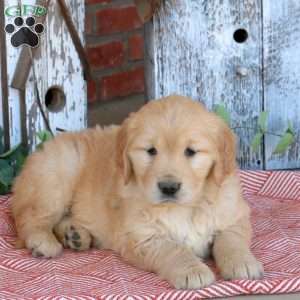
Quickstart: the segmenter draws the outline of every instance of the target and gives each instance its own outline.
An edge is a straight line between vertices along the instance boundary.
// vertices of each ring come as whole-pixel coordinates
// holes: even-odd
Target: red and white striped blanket
[[[264,265],[265,275],[263,279],[254,281],[244,280],[224,281],[220,278],[216,283],[206,288],[198,290],[175,290],[166,282],[159,279],[155,274],[142,271],[127,264],[116,254],[111,251],[92,250],[80,253],[66,250],[60,258],[50,260],[33,258],[26,250],[16,250],[13,246],[15,239],[15,231],[9,208],[9,196],[0,197],[0,299],[146,299],[199,299],[230,296],[242,294],[272,294],[300,292],[300,172],[288,172],[248,171],[241,173],[244,194],[252,209],[252,221],[254,229],[254,236],[252,247],[255,254]],[[213,262],[208,263],[214,270]]]

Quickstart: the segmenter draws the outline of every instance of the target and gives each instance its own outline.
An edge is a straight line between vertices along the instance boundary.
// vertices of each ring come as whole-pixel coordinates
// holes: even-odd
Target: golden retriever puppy
[[[226,279],[243,278],[255,279],[261,277],[263,269],[251,252],[249,247],[251,232],[248,207],[242,197],[235,159],[235,142],[234,135],[222,120],[214,114],[207,111],[201,104],[181,96],[171,96],[147,104],[138,112],[132,115],[119,127],[89,129],[80,133],[64,133],[44,145],[43,150],[36,152],[29,157],[23,170],[14,185],[12,207],[20,242],[30,250],[34,256],[55,257],[62,252],[63,246],[78,250],[84,250],[94,246],[115,250],[131,263],[146,270],[155,272],[177,288],[195,289],[207,286],[215,280],[215,275],[202,260],[211,253],[222,276]]]

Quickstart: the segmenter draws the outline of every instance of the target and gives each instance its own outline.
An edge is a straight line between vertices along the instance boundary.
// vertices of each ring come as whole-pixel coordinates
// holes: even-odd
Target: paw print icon
[[[22,17],[16,17],[13,22],[13,23],[14,24],[10,23],[5,26],[5,31],[9,34],[11,34],[11,43],[14,47],[18,47],[22,45],[26,45],[34,48],[38,46],[39,42],[39,34],[42,34],[44,31],[44,25],[40,23],[36,23],[36,21],[34,17],[29,17],[24,20]]]

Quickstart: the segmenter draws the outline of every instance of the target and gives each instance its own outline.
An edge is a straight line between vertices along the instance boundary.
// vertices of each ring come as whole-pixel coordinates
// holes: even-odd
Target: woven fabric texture
[[[0,299],[126,299],[200,299],[231,296],[243,294],[272,294],[300,292],[300,172],[241,171],[240,174],[244,195],[252,210],[251,218],[254,231],[254,238],[252,242],[252,250],[264,266],[265,274],[263,279],[254,281],[246,280],[223,281],[219,276],[217,282],[204,289],[196,290],[175,290],[165,281],[160,280],[157,275],[139,270],[123,261],[116,253],[106,250],[90,250],[82,253],[65,250],[61,257],[49,260],[33,258],[26,249],[16,250],[13,245],[16,238],[16,234],[9,206],[10,200],[9,196],[0,197]],[[215,270],[213,262],[207,263]]]

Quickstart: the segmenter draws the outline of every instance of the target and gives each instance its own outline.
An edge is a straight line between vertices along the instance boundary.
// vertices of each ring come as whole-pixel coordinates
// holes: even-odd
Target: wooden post
[[[283,155],[271,155],[279,139],[278,137],[267,135],[266,140],[265,155],[267,159],[266,162],[266,167],[270,169],[285,169],[300,168],[300,22],[300,1],[280,0],[275,1],[269,0],[263,0],[263,7],[264,14],[263,21],[263,39],[264,45],[263,50],[264,74],[263,78],[264,88],[264,100],[265,110],[269,111],[269,130],[276,133],[282,133],[287,129],[289,119],[297,135],[296,138],[297,142]]]
[[[0,1],[0,46],[1,44],[0,51],[0,112],[1,110],[0,117],[0,125],[4,131],[4,144],[5,150],[8,150],[10,146],[9,129],[9,121],[8,98],[8,90],[7,73],[6,50],[6,44],[5,33],[3,29],[5,24],[4,11],[4,5],[3,1]]]

